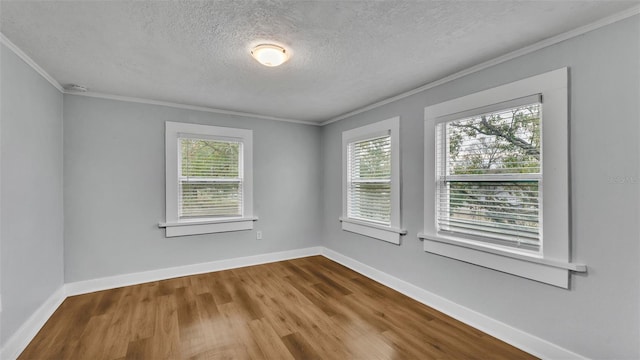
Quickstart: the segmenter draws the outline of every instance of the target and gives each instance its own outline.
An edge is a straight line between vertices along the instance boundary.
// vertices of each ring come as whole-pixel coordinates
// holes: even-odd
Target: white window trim
[[[159,223],[159,227],[166,229],[166,237],[170,237],[245,230],[253,230],[253,222],[257,220],[253,215],[253,141],[252,130],[173,122],[165,122],[166,195],[166,222]],[[243,204],[242,215],[238,217],[203,219],[180,219],[178,215],[178,153],[178,136],[188,134],[194,137],[202,136],[216,138],[232,139],[243,143],[243,155],[242,159],[243,173]]]
[[[568,68],[563,68],[434,105],[425,108],[425,150],[424,233],[418,234],[419,238],[424,239],[424,247],[425,251],[565,288],[569,288],[569,271],[586,272],[586,265],[570,263],[569,159],[568,120]],[[543,102],[542,145],[543,162],[542,181],[544,185],[541,225],[544,236],[539,252],[524,251],[438,234],[436,224],[436,178],[435,131],[436,119],[506,101],[528,96],[542,93]]]
[[[401,228],[400,171],[399,117],[393,118],[345,131],[342,134],[342,215],[339,219],[342,224],[342,230],[359,234],[399,245],[401,236],[407,234],[406,230]],[[348,145],[353,142],[388,134],[391,136],[391,217],[390,226],[386,226],[350,218],[348,216]]]

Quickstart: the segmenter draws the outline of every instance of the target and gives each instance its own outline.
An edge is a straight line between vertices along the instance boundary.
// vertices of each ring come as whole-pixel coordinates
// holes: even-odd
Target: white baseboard
[[[55,311],[66,298],[64,286],[62,286],[52,294],[27,320],[7,341],[0,351],[0,359],[7,360],[13,360],[17,358],[40,330]]]
[[[399,292],[518,348],[544,359],[586,359],[586,358],[556,345],[448,300],[421,288],[334,251],[323,247],[311,247],[301,249],[250,256],[136,273],[68,283],[56,291],[20,328],[7,342],[0,352],[0,359],[13,360],[20,354],[66,297],[103,290],[178,277],[268,263],[316,255],[322,255]]]
[[[65,285],[66,296],[70,296],[127,286],[179,277],[249,266],[263,264],[297,258],[322,254],[323,247],[312,247],[307,248],[249,256],[203,263],[182,266],[135,273],[120,275],[69,283]]]
[[[198,274],[256,265],[322,254],[323,247],[310,247],[300,249],[256,255],[176,267],[108,277],[76,282],[68,283],[61,287],[42,305],[32,315],[6,343],[0,350],[0,360],[14,360],[20,355],[53,313],[66,298],[70,296],[155,281]]]
[[[322,255],[405,295],[452,317],[533,355],[545,359],[586,359],[586,358],[554,344],[508,325],[446,299],[414,285],[327,248],[323,248]]]

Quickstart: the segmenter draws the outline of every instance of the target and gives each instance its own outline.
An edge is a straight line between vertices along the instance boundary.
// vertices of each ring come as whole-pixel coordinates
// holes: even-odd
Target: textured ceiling
[[[637,5],[637,1],[572,1],[199,1],[0,1],[0,31],[59,82],[80,84],[95,92],[163,101],[305,121],[321,122],[454,73],[463,69]],[[265,42],[273,42],[286,46],[293,56],[279,68],[268,68],[258,64],[249,55],[250,47]]]

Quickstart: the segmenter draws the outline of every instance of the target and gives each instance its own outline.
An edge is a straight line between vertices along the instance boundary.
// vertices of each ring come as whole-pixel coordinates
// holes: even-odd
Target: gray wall
[[[640,326],[639,263],[639,177],[640,19],[636,16],[629,19],[462,78],[415,95],[332,124],[322,128],[324,180],[324,242],[325,246],[464,306],[586,356],[594,358],[640,358],[638,343]],[[589,265],[589,274],[573,276],[570,291],[424,252],[416,234],[423,230],[423,127],[424,107],[491,87],[566,66],[570,67],[571,144],[573,260]],[[402,201],[403,225],[409,232],[400,246],[341,231],[338,220],[341,210],[341,131],[399,115],[401,119],[401,148],[403,187]]]
[[[68,95],[64,95],[64,115],[65,281],[69,282],[271,252],[317,246],[320,241],[320,201],[321,172],[318,166],[320,159],[320,128],[313,126],[171,108],[167,107]],[[163,230],[156,225],[165,219],[165,171],[164,121],[174,121],[253,129],[254,136],[254,212],[259,218],[253,231],[244,231],[172,238],[165,238]],[[263,230],[263,240],[256,240],[256,230]]]
[[[0,287],[3,307],[0,320],[0,344],[4,345],[6,341],[44,301],[63,285],[63,179],[63,140],[62,117],[63,95],[4,45],[0,45],[0,73],[1,93],[0,104],[1,136],[0,140],[1,166],[0,195],[1,199],[0,254]]]
[[[615,24],[322,128],[164,107],[68,95],[63,96],[7,49],[2,47],[1,61],[2,91],[0,143],[1,156],[0,281],[3,309],[0,320],[1,345],[64,281],[69,282],[324,244],[328,247],[455,302],[581,354],[595,358],[640,358],[637,340],[640,336],[639,232],[640,206],[639,175],[640,21],[638,16]],[[423,229],[423,107],[563,66],[570,66],[573,236],[573,260],[589,264],[589,274],[573,276],[570,291],[423,252],[416,234]],[[264,240],[255,240],[255,231],[167,238],[157,224],[164,219],[164,121],[177,121],[254,129],[254,198],[257,230],[264,231]],[[403,226],[410,231],[400,247],[340,230],[341,131],[399,115],[401,119],[403,195]],[[62,109],[64,104],[64,149]],[[63,174],[64,178],[64,221],[63,214]]]

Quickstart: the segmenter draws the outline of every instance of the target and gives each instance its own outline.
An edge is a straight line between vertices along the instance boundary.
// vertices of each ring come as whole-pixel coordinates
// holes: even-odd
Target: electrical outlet
[[[256,234],[256,238],[257,240],[261,240],[262,238],[262,231],[257,231]]]

